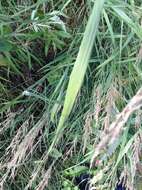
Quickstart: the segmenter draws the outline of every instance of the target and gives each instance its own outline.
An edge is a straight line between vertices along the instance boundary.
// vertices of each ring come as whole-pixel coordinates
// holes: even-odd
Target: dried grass
[[[11,126],[17,113],[18,112],[14,112],[8,111],[6,115],[6,119],[2,122],[0,124],[0,134],[1,134]]]
[[[88,141],[90,140],[90,136],[92,133],[92,126],[91,126],[93,119],[93,115],[95,114],[88,113],[85,120],[84,131],[83,136],[82,140],[83,138],[83,154],[85,154],[86,149]]]
[[[108,133],[104,135],[101,139],[99,143],[95,148],[95,150],[91,160],[91,166],[92,168],[95,162],[96,157],[100,154],[101,150],[106,149],[108,145],[109,145],[113,144],[116,139],[118,138],[121,133],[123,129],[123,127],[132,113],[137,110],[142,106],[142,87],[141,90],[140,88],[134,97],[133,97],[120,114],[117,115],[116,119],[110,126],[108,130]]]
[[[26,160],[30,153],[32,153],[33,150],[38,143],[36,142],[35,141],[35,140],[40,133],[43,127],[43,126],[47,125],[48,120],[46,115],[44,115],[37,123],[36,125],[32,127],[28,133],[23,138],[22,131],[22,130],[26,128],[27,129],[29,125],[29,120],[25,121],[21,127],[20,127],[8,148],[7,149],[6,155],[12,154],[12,158],[6,163],[4,163],[1,165],[7,168],[7,169],[6,173],[0,181],[0,185],[2,186],[9,175],[10,173],[10,177],[14,178],[15,174],[16,174],[16,170],[20,164]],[[40,137],[39,139],[36,141],[39,141]]]
[[[96,125],[98,125],[99,120],[99,116],[101,109],[101,103],[102,105],[101,98],[101,88],[102,87],[98,86],[95,92],[95,96],[94,94],[96,101],[95,109],[94,118],[96,122]]]
[[[43,176],[43,177],[42,181],[41,181],[36,189],[37,190],[44,190],[46,186],[47,188],[48,186],[49,180],[51,176],[51,170],[52,172],[53,163],[48,170],[47,170]]]
[[[108,129],[109,131],[109,127],[114,115],[118,112],[117,108],[116,107],[115,102],[121,97],[119,93],[116,88],[112,86],[112,88],[111,86],[109,90],[108,90],[106,98],[107,102],[105,110],[106,112],[106,116],[104,120],[104,131],[106,134]]]

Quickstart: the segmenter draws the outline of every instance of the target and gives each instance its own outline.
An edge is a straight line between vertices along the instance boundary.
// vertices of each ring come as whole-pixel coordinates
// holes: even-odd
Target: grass
[[[0,188],[6,190],[30,189],[42,190],[44,189],[55,190],[76,190],[77,188],[74,184],[74,178],[83,172],[91,173],[94,177],[92,179],[92,186],[99,190],[115,189],[118,177],[126,179],[126,185],[129,190],[129,188],[141,190],[141,157],[141,147],[142,143],[141,136],[141,90],[141,62],[142,58],[141,47],[142,32],[141,21],[141,15],[142,6],[141,1],[135,0],[126,1],[118,0],[114,1],[110,0],[106,1],[102,0],[88,1],[71,0],[66,1],[26,0],[22,1],[16,0],[8,0],[0,2],[0,16],[1,20],[0,27],[0,105]]]

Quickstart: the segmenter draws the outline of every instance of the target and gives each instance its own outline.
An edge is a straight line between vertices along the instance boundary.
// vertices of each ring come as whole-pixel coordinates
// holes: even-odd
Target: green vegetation
[[[0,7],[0,115],[0,189],[7,190],[42,190],[46,189],[53,190],[78,190],[74,183],[74,178],[84,172],[90,173],[93,177],[91,183],[96,190],[113,190],[118,180],[118,175],[125,180],[127,188],[142,190],[141,178],[142,174],[142,130],[141,123],[142,113],[141,109],[142,103],[141,87],[142,81],[142,24],[142,0],[96,0],[92,1],[70,0],[0,0]]]

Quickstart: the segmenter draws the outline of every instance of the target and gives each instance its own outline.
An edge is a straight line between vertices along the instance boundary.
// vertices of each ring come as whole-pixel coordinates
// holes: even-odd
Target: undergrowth
[[[98,190],[113,190],[119,180],[124,180],[127,189],[142,189],[141,178],[142,174],[141,155],[142,142],[141,121],[142,113],[141,108],[142,104],[141,89],[142,77],[141,73],[142,49],[141,43],[142,35],[142,3],[138,0],[107,0],[83,1],[77,0],[58,1],[48,0],[6,0],[0,2],[0,104],[0,189],[9,190],[41,190],[45,189],[54,190],[72,190],[78,189],[74,182],[75,177],[83,172],[92,174],[91,186]]]

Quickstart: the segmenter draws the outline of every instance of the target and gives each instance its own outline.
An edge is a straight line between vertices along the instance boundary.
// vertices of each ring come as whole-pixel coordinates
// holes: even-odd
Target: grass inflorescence
[[[142,136],[141,121],[142,91],[141,87],[142,79],[142,69],[141,65],[142,59],[142,3],[138,0],[125,1],[121,0],[97,0],[93,1],[75,0],[71,1],[37,0],[6,0],[0,2],[0,120],[0,190],[29,190],[42,190],[46,189],[53,190],[76,190],[83,187],[82,176],[89,176],[89,182],[87,188],[99,190],[113,190],[120,186],[129,189],[141,189],[142,163]]]

